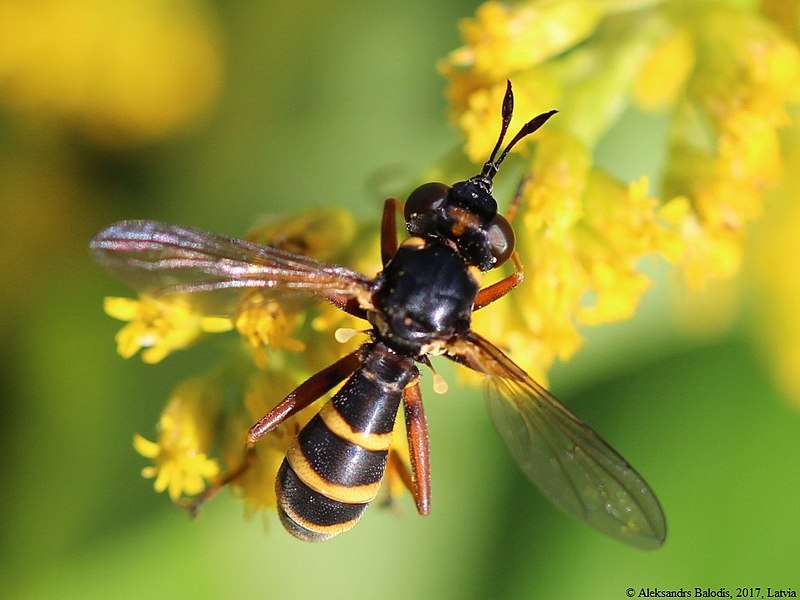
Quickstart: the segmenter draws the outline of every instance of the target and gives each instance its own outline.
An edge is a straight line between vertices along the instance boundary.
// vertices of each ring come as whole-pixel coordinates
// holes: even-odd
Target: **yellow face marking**
[[[345,486],[336,484],[323,479],[310,465],[296,442],[290,445],[286,455],[287,461],[298,477],[309,487],[330,499],[349,504],[362,504],[371,502],[377,495],[381,485],[382,479],[370,484],[355,486]]]
[[[453,219],[453,223],[450,229],[453,234],[457,237],[462,236],[468,229],[481,229],[481,223],[477,216],[470,212],[458,206],[450,206],[447,210],[447,216]]]

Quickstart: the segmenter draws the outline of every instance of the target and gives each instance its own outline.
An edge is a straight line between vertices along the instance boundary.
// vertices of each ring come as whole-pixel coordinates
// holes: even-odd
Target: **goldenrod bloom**
[[[561,112],[533,140],[536,154],[525,170],[532,178],[516,224],[521,257],[528,275],[520,291],[501,308],[478,313],[475,326],[501,332],[507,346],[535,374],[543,374],[555,358],[568,359],[580,345],[579,324],[593,325],[631,317],[650,281],[638,268],[645,256],[661,255],[680,267],[690,290],[739,272],[747,225],[762,215],[766,190],[778,182],[784,167],[778,131],[788,125],[787,106],[800,100],[800,51],[778,26],[737,2],[697,2],[693,0],[530,0],[513,3],[489,1],[479,7],[475,17],[460,24],[464,46],[452,52],[439,68],[448,79],[453,121],[464,131],[466,153],[476,164],[484,161],[495,141],[497,117],[493,109],[500,102],[507,78],[514,82],[518,118],[556,108]],[[668,122],[663,181],[651,192],[645,179],[624,183],[594,164],[594,151],[603,134],[612,128],[625,109],[632,107],[663,114]],[[520,144],[516,152],[526,154],[526,144]],[[658,141],[644,140],[651,149]]]
[[[220,391],[205,378],[197,378],[183,383],[172,394],[159,420],[157,440],[152,442],[137,434],[134,438],[134,447],[142,456],[152,459],[154,464],[141,470],[145,478],[155,478],[154,487],[157,492],[168,491],[171,500],[175,502],[185,495],[190,496],[198,494],[204,490],[207,482],[215,478],[220,472],[218,462],[208,455],[214,440],[213,434],[220,407]]]
[[[649,195],[647,178],[643,178],[626,186],[592,164],[588,150],[579,140],[563,132],[554,132],[541,138],[531,170],[537,174],[535,182],[525,188],[523,201],[518,216],[518,252],[528,275],[524,284],[503,304],[475,313],[475,328],[480,331],[491,331],[529,372],[544,380],[547,369],[556,358],[566,361],[581,345],[580,325],[596,325],[630,318],[651,281],[637,269],[643,256],[656,253],[670,260],[677,260],[684,245],[674,224],[675,215],[665,218],[657,201]],[[677,198],[669,210],[682,216]]]
[[[251,517],[262,509],[276,509],[275,479],[289,444],[313,413],[313,407],[288,419],[262,439],[255,447],[246,471],[232,483],[233,493],[244,499],[246,516]],[[243,452],[248,429],[289,394],[301,381],[283,369],[269,374],[257,373],[250,377],[244,393],[243,407],[229,423],[229,432],[225,450],[225,462],[230,471],[236,470],[244,459]]]
[[[282,303],[270,299],[262,291],[253,291],[246,294],[237,313],[235,320],[236,329],[248,342],[253,354],[254,361],[259,368],[265,369],[267,365],[267,358],[266,349],[279,350],[283,349],[294,352],[299,352],[305,349],[305,344],[291,336],[302,320],[302,315],[285,307]]]
[[[230,330],[233,326],[229,318],[202,315],[192,308],[184,299],[173,297],[155,298],[141,294],[138,300],[118,297],[107,297],[104,302],[104,309],[107,314],[117,319],[130,322],[116,334],[118,353],[125,358],[129,358],[141,349],[145,349],[142,353],[142,360],[147,363],[158,363],[174,350],[183,349],[190,345],[203,333],[216,333]]]

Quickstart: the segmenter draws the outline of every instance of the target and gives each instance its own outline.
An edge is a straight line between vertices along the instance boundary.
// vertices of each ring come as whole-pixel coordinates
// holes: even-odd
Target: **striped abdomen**
[[[279,515],[286,529],[298,538],[308,541],[323,541],[351,528],[358,522],[367,506],[377,495],[385,470],[392,432],[404,388],[420,375],[412,358],[399,356],[379,342],[365,346],[363,363],[337,393],[301,431],[289,447],[276,481]]]

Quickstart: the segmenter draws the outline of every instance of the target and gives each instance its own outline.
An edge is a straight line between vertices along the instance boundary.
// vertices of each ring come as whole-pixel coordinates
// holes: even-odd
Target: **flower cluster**
[[[204,378],[196,378],[184,382],[176,388],[164,409],[159,420],[157,442],[150,441],[137,434],[134,438],[134,446],[140,454],[152,460],[154,464],[143,469],[142,476],[155,479],[154,486],[158,493],[167,490],[172,501],[178,501],[184,494],[194,495],[204,491],[207,481],[216,477],[220,471],[218,461],[209,457],[214,437],[215,424],[220,409],[221,399],[219,389]]]
[[[795,42],[769,17],[778,14],[765,5],[766,15],[735,2],[696,2],[692,0],[529,0],[513,3],[490,1],[479,7],[475,17],[461,23],[464,46],[452,52],[439,66],[448,81],[453,120],[465,134],[469,159],[480,164],[495,141],[496,111],[508,78],[514,85],[518,118],[556,107],[561,111],[534,139],[535,154],[522,169],[531,174],[517,223],[521,259],[531,275],[502,311],[477,315],[478,328],[490,324],[526,362],[522,365],[542,376],[555,358],[568,359],[580,345],[579,326],[629,319],[651,281],[638,269],[644,257],[657,254],[680,266],[691,291],[735,274],[740,268],[748,224],[762,214],[766,190],[778,182],[784,164],[778,130],[788,124],[787,105],[800,100],[800,53]],[[641,140],[649,148],[663,147],[662,200],[651,196],[645,176],[627,184],[594,162],[594,149],[628,108],[653,113],[666,121],[665,140]]]
[[[439,64],[447,80],[453,119],[465,136],[465,152],[475,164],[485,161],[496,140],[500,102],[508,79],[513,80],[517,120],[557,107],[561,114],[514,151],[519,156],[504,163],[504,172],[518,170],[523,181],[514,220],[520,259],[529,275],[518,291],[475,315],[475,330],[489,330],[535,378],[544,378],[553,360],[572,357],[582,343],[578,328],[631,318],[651,281],[641,262],[656,255],[681,268],[688,288],[697,289],[739,270],[748,225],[763,211],[766,190],[778,182],[785,163],[778,130],[789,123],[788,105],[800,99],[800,53],[789,29],[774,21],[784,3],[762,2],[761,11],[739,7],[740,2],[681,0],[529,0],[515,3],[488,1],[461,27],[465,44]],[[230,484],[249,514],[275,507],[274,480],[288,444],[315,408],[288,419],[245,456],[247,429],[310,375],[354,349],[360,339],[334,343],[333,331],[364,327],[333,307],[281,302],[257,290],[242,294],[233,308],[217,315],[185,296],[171,298],[107,299],[106,312],[129,322],[116,337],[120,354],[128,358],[141,349],[145,362],[156,362],[210,334],[234,330],[240,335],[246,368],[228,361],[215,372],[179,385],[159,420],[157,441],[136,437],[135,448],[154,463],[143,472],[178,503],[250,463]],[[379,271],[377,235],[360,235],[348,213],[325,209],[259,227],[247,239],[371,273]],[[655,192],[644,173],[627,182],[595,162],[595,150],[603,137],[630,107],[664,118],[663,179]],[[404,470],[396,468],[409,456],[400,433],[387,470],[389,497],[402,493]],[[465,173],[439,172],[445,182],[463,179]]]
[[[232,473],[240,473],[230,481],[232,493],[243,500],[247,516],[276,506],[274,482],[289,443],[313,413],[318,404],[290,418],[260,441],[250,455],[245,451],[248,429],[310,375],[356,348],[364,337],[352,336],[340,343],[335,341],[334,331],[364,327],[354,318],[331,306],[305,307],[292,298],[285,301],[254,289],[241,294],[232,304],[226,295],[218,308],[208,300],[180,294],[152,297],[142,294],[138,299],[107,297],[104,306],[108,315],[128,322],[117,335],[118,352],[127,359],[141,350],[141,358],[148,363],[158,363],[172,352],[187,348],[212,334],[234,331],[240,335],[242,353],[232,361],[228,356],[216,369],[177,385],[159,420],[155,442],[136,434],[133,447],[153,463],[141,472],[153,480],[157,492],[167,491],[173,502],[193,509],[192,498],[214,489]],[[354,264],[366,272],[378,272],[375,260],[353,260],[353,256],[380,256],[370,234],[359,236],[360,242],[353,244],[357,226],[351,216],[343,210],[329,209],[299,214],[267,223],[250,232],[247,239],[311,257]],[[390,493],[398,495],[397,474],[388,473]],[[398,455],[408,457],[404,449]]]
[[[118,297],[107,297],[104,302],[104,310],[110,316],[128,323],[116,335],[118,353],[124,358],[129,358],[141,350],[144,362],[152,364],[159,362],[174,350],[184,349],[190,345],[203,333],[217,333],[230,330],[233,326],[229,318],[203,315],[191,305],[187,299],[174,297],[158,298],[142,295],[137,299]]]

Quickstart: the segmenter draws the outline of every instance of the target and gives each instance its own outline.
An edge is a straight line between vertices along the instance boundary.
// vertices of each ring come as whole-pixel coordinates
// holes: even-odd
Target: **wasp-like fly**
[[[411,464],[411,489],[420,515],[430,512],[429,440],[420,391],[418,363],[428,365],[430,355],[442,355],[489,378],[488,408],[495,424],[522,470],[557,507],[616,539],[639,548],[657,548],[665,541],[665,519],[657,498],[642,477],[594,431],[574,415],[493,344],[471,330],[471,314],[509,292],[522,281],[522,269],[514,250],[514,234],[508,219],[498,213],[491,183],[506,155],[518,141],[540,128],[555,110],[531,119],[500,153],[514,108],[510,82],[502,104],[502,127],[495,147],[479,174],[450,186],[440,183],[425,183],[410,194],[403,211],[409,237],[398,245],[395,221],[400,204],[393,198],[385,202],[381,234],[382,271],[374,279],[349,269],[270,247],[193,229],[147,221],[125,221],[110,226],[95,237],[90,246],[97,261],[137,289],[153,294],[189,294],[255,287],[279,301],[311,295],[369,322],[369,342],[308,379],[249,430],[248,447],[340,383],[345,383],[299,433],[287,451],[276,481],[279,515],[287,530],[298,538],[313,541],[328,539],[354,526],[377,494],[385,472],[394,422],[403,402]],[[481,290],[478,276],[512,259],[516,272]]]

